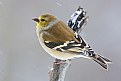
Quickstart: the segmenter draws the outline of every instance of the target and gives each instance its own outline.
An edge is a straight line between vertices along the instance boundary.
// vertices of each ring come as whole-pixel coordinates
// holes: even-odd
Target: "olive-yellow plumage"
[[[59,59],[65,60],[73,58],[78,56],[80,55],[68,53],[58,51],[54,49],[51,49],[46,46],[44,42],[56,42],[56,43],[60,42],[65,43],[72,40],[78,42],[80,42],[74,37],[76,36],[73,30],[70,28],[63,22],[59,20],[54,16],[49,14],[46,14],[42,15],[38,18],[32,19],[37,22],[37,24],[36,29],[38,38],[41,45],[47,53],[48,53],[52,56]]]
[[[58,59],[64,60],[71,59],[77,57],[82,57],[90,59],[92,59],[98,63],[103,67],[106,69],[107,69],[107,63],[110,63],[111,61],[95,53],[91,48],[87,42],[83,39],[82,39],[80,35],[74,31],[67,25],[62,21],[57,19],[55,16],[49,14],[46,14],[42,15],[38,18],[32,19],[37,22],[37,24],[36,29],[38,38],[41,45],[47,53],[54,57]]]
[[[37,25],[37,28],[40,29],[41,33],[43,33],[42,37],[45,41],[58,42],[64,42],[73,40],[77,42],[80,42],[75,38],[75,34],[74,31],[70,28],[63,22],[59,20],[55,17],[51,15],[47,14],[46,14],[44,15],[43,15],[39,17],[39,21]],[[50,28],[50,23],[52,23],[51,27]],[[53,22],[56,21],[56,23]],[[49,29],[48,27],[49,25]]]
[[[47,30],[43,31],[43,36],[42,36],[44,40],[50,41],[53,42],[64,42],[73,40],[77,42],[79,41],[75,38],[75,33],[66,25],[61,21],[59,21]]]

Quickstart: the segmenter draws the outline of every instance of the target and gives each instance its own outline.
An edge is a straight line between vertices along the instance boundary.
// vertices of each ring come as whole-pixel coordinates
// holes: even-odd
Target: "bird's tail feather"
[[[94,57],[92,57],[92,59],[103,67],[103,68],[108,69],[108,63],[111,63],[112,61],[104,57],[97,54],[96,53]]]

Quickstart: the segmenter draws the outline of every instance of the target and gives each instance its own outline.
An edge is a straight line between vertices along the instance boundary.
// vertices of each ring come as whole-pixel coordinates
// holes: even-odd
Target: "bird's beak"
[[[36,18],[31,19],[37,22],[39,22],[39,20],[40,19]]]

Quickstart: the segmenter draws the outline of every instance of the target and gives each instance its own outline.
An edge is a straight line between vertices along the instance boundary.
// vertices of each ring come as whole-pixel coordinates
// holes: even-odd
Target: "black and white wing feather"
[[[79,6],[79,9],[78,7],[77,11],[74,12],[71,16],[71,17],[68,22],[67,22],[69,27],[74,31],[76,35],[75,37],[79,42],[80,40],[80,43],[76,43],[78,42],[71,40],[73,41],[68,41],[64,43],[65,42],[50,42],[46,41],[44,42],[46,46],[52,49],[62,52],[68,52],[72,54],[74,53],[75,54],[80,54],[86,56],[90,56],[88,55],[93,56],[91,55],[95,53],[94,52],[88,44],[89,43],[86,43],[82,37],[78,35],[78,33],[81,29],[87,22],[88,18],[88,16],[86,16],[86,11],[82,8]]]
[[[69,19],[67,23],[68,23],[68,26],[76,32],[78,33],[87,22],[88,20],[88,16],[86,15],[86,11],[82,8],[79,6],[80,7],[76,10],[78,11],[76,11],[72,14],[70,19]]]
[[[90,56],[94,56],[91,54],[94,54],[94,52],[91,48],[86,42],[86,40],[85,42],[83,38],[82,40],[82,37],[76,34],[75,38],[79,41],[80,41],[80,43],[76,43],[78,42],[71,40],[73,41],[68,41],[64,43],[65,42],[54,42],[44,41],[44,42],[47,47],[57,51],[63,52],[67,53],[67,52],[71,54],[74,54],[83,55],[87,57]]]
[[[65,52],[66,55],[66,53],[73,54],[77,54],[77,56],[86,58],[91,59],[92,59],[103,67],[103,68],[108,69],[108,67],[107,63],[109,63],[113,62],[108,59],[95,53],[94,52],[92,49],[85,40],[80,37],[82,36],[77,35],[76,38],[77,39],[81,42],[79,43],[78,43],[72,40],[73,41],[68,41],[64,43],[65,42],[52,42],[46,41],[44,42],[47,47],[54,50],[61,52],[65,53],[63,52]]]

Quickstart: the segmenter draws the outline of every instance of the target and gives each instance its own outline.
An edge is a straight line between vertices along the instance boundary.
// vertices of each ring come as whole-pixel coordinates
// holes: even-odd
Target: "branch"
[[[50,81],[64,81],[65,75],[68,67],[70,66],[71,62],[70,60],[63,60],[55,59],[55,61],[51,70],[49,73],[50,79]]]

